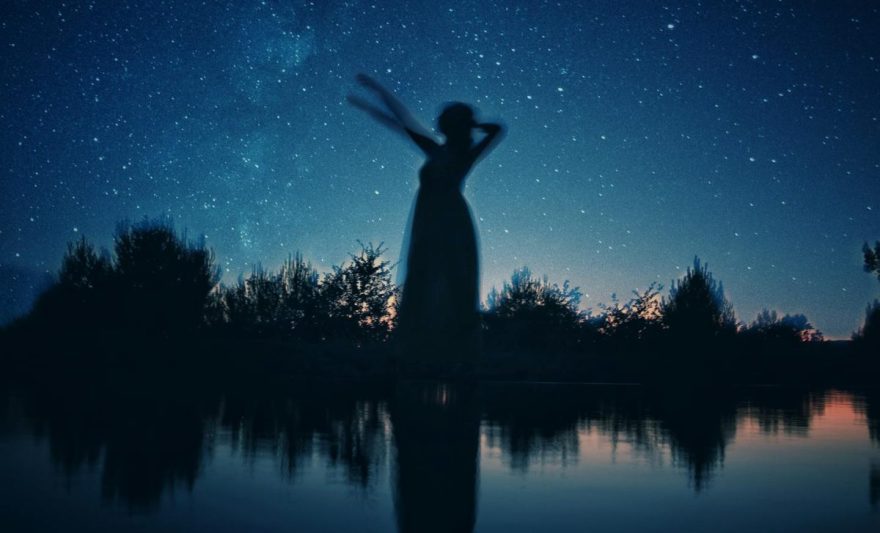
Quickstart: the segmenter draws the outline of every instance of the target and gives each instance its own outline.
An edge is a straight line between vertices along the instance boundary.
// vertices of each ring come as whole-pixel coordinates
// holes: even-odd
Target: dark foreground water
[[[861,392],[766,389],[658,392],[635,386],[525,384],[453,386],[433,383],[406,383],[383,387],[316,384],[256,387],[231,393],[193,391],[185,387],[132,387],[111,381],[103,386],[34,388],[12,387],[0,399],[0,531],[540,531],[880,531],[880,395]]]

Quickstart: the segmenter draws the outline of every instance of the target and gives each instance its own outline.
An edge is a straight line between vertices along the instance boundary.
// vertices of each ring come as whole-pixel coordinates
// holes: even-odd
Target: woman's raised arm
[[[366,113],[378,122],[384,125],[390,129],[399,133],[405,133],[404,128],[398,120],[360,97],[348,94],[347,99],[350,104]]]
[[[471,148],[471,158],[475,161],[487,154],[497,143],[503,135],[503,128],[500,124],[492,123],[481,123],[474,127],[484,132],[485,136]]]
[[[358,74],[356,78],[359,84],[377,94],[392,115],[386,114],[359,98],[350,96],[349,101],[357,107],[365,111],[379,121],[392,128],[402,130],[428,155],[437,148],[438,143],[433,139],[433,135],[418,122],[395,95],[379,84],[376,80],[365,74]]]

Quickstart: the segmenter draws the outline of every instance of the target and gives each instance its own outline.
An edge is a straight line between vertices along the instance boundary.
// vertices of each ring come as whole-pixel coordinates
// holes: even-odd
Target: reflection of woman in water
[[[462,103],[449,103],[438,117],[438,128],[445,138],[445,144],[437,143],[431,133],[422,128],[395,96],[367,75],[359,75],[357,79],[360,84],[378,95],[387,110],[381,109],[357,97],[349,97],[350,102],[390,128],[406,134],[428,157],[419,174],[420,185],[412,214],[404,284],[399,311],[399,338],[407,349],[417,351],[423,356],[436,356],[445,359],[468,359],[475,353],[479,335],[478,254],[474,224],[462,191],[465,178],[474,164],[499,137],[502,128],[497,124],[476,123],[472,107]],[[474,128],[485,134],[477,143],[472,135]]]

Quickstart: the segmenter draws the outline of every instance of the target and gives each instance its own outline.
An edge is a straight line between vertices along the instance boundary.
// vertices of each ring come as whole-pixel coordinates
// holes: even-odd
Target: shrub
[[[318,336],[323,312],[319,292],[319,279],[317,271],[298,254],[283,263],[277,274],[271,273],[257,265],[248,278],[240,277],[237,283],[230,287],[220,287],[213,295],[208,321],[211,325],[224,327],[233,331],[250,335],[269,335],[292,336],[313,341]]]
[[[91,244],[83,236],[79,241],[68,243],[68,248],[62,260],[62,265],[57,279],[60,285],[76,290],[91,291],[101,290],[105,287],[111,276],[113,267],[109,256],[106,251],[99,255]]]
[[[107,307],[111,305],[113,266],[107,253],[98,254],[90,243],[83,236],[80,240],[68,243],[68,248],[62,260],[62,265],[53,284],[37,298],[30,318],[41,323],[50,323],[57,329],[65,329],[70,330],[104,325],[112,316],[112,310]]]
[[[877,348],[880,344],[880,300],[875,300],[866,307],[865,320],[863,325],[853,336],[853,340],[857,341],[860,346],[865,347]]]
[[[567,280],[562,286],[549,283],[546,277],[542,279],[534,277],[528,268],[524,267],[513,272],[510,281],[505,283],[500,292],[493,288],[488,297],[486,319],[490,337],[495,344],[505,348],[523,348],[540,350],[570,348],[578,342],[579,329],[584,319],[583,313],[579,309],[581,294],[578,287],[571,287]]]
[[[867,243],[863,243],[863,254],[864,262],[863,267],[865,272],[876,275],[879,282],[880,280],[880,241],[876,241],[872,249]]]
[[[393,326],[393,309],[396,293],[396,289],[392,280],[390,263],[381,259],[383,253],[382,244],[377,247],[361,244],[361,250],[358,254],[350,256],[350,261],[342,266],[334,266],[333,271],[325,276],[320,287],[320,296],[326,306],[326,323],[325,334],[360,341],[368,340],[379,341],[386,340]]]
[[[776,311],[764,309],[751,324],[744,329],[743,334],[747,337],[761,340],[765,342],[818,342],[824,339],[822,333],[813,327],[804,314],[785,315],[779,318]]]
[[[114,248],[115,255],[114,282],[121,300],[122,319],[125,325],[150,332],[193,329],[202,323],[208,296],[219,280],[219,269],[214,266],[214,253],[205,247],[204,242],[193,244],[187,242],[184,236],[177,237],[169,221],[154,221],[146,220],[138,224],[120,223],[115,237]]]
[[[620,305],[614,297],[612,306],[602,306],[603,313],[599,316],[599,333],[619,341],[632,342],[649,340],[659,334],[662,328],[662,309],[663,301],[658,292],[663,288],[652,282],[643,292],[633,291],[633,297],[628,303]]]
[[[722,283],[715,280],[705,264],[701,264],[699,258],[695,257],[693,267],[688,269],[684,277],[672,283],[669,298],[664,300],[662,308],[664,324],[675,337],[687,337],[697,340],[711,338],[725,333],[732,334],[737,327],[732,306],[725,298]]]

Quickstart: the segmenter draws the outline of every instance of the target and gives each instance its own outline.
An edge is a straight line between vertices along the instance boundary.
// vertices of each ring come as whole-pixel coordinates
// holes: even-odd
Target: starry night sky
[[[475,104],[482,119],[504,121],[508,136],[469,176],[466,192],[480,230],[483,294],[522,264],[558,283],[567,278],[582,288],[588,308],[657,281],[667,287],[699,255],[722,282],[740,320],[752,320],[762,307],[804,314],[827,335],[846,338],[861,323],[866,303],[880,293],[880,285],[861,269],[861,244],[880,237],[880,13],[867,2],[779,2],[509,1],[190,2],[156,1],[33,2],[5,1],[0,19],[2,177],[0,181],[0,263],[8,306],[24,305],[37,273],[57,270],[67,242],[82,236],[108,247],[118,220],[168,215],[192,237],[205,234],[230,282],[259,262],[272,269],[297,249],[324,271],[358,248],[357,241],[385,242],[390,260],[397,260],[422,158],[417,150],[346,103],[356,72],[368,72],[394,91],[430,127],[444,102],[458,100]]]

